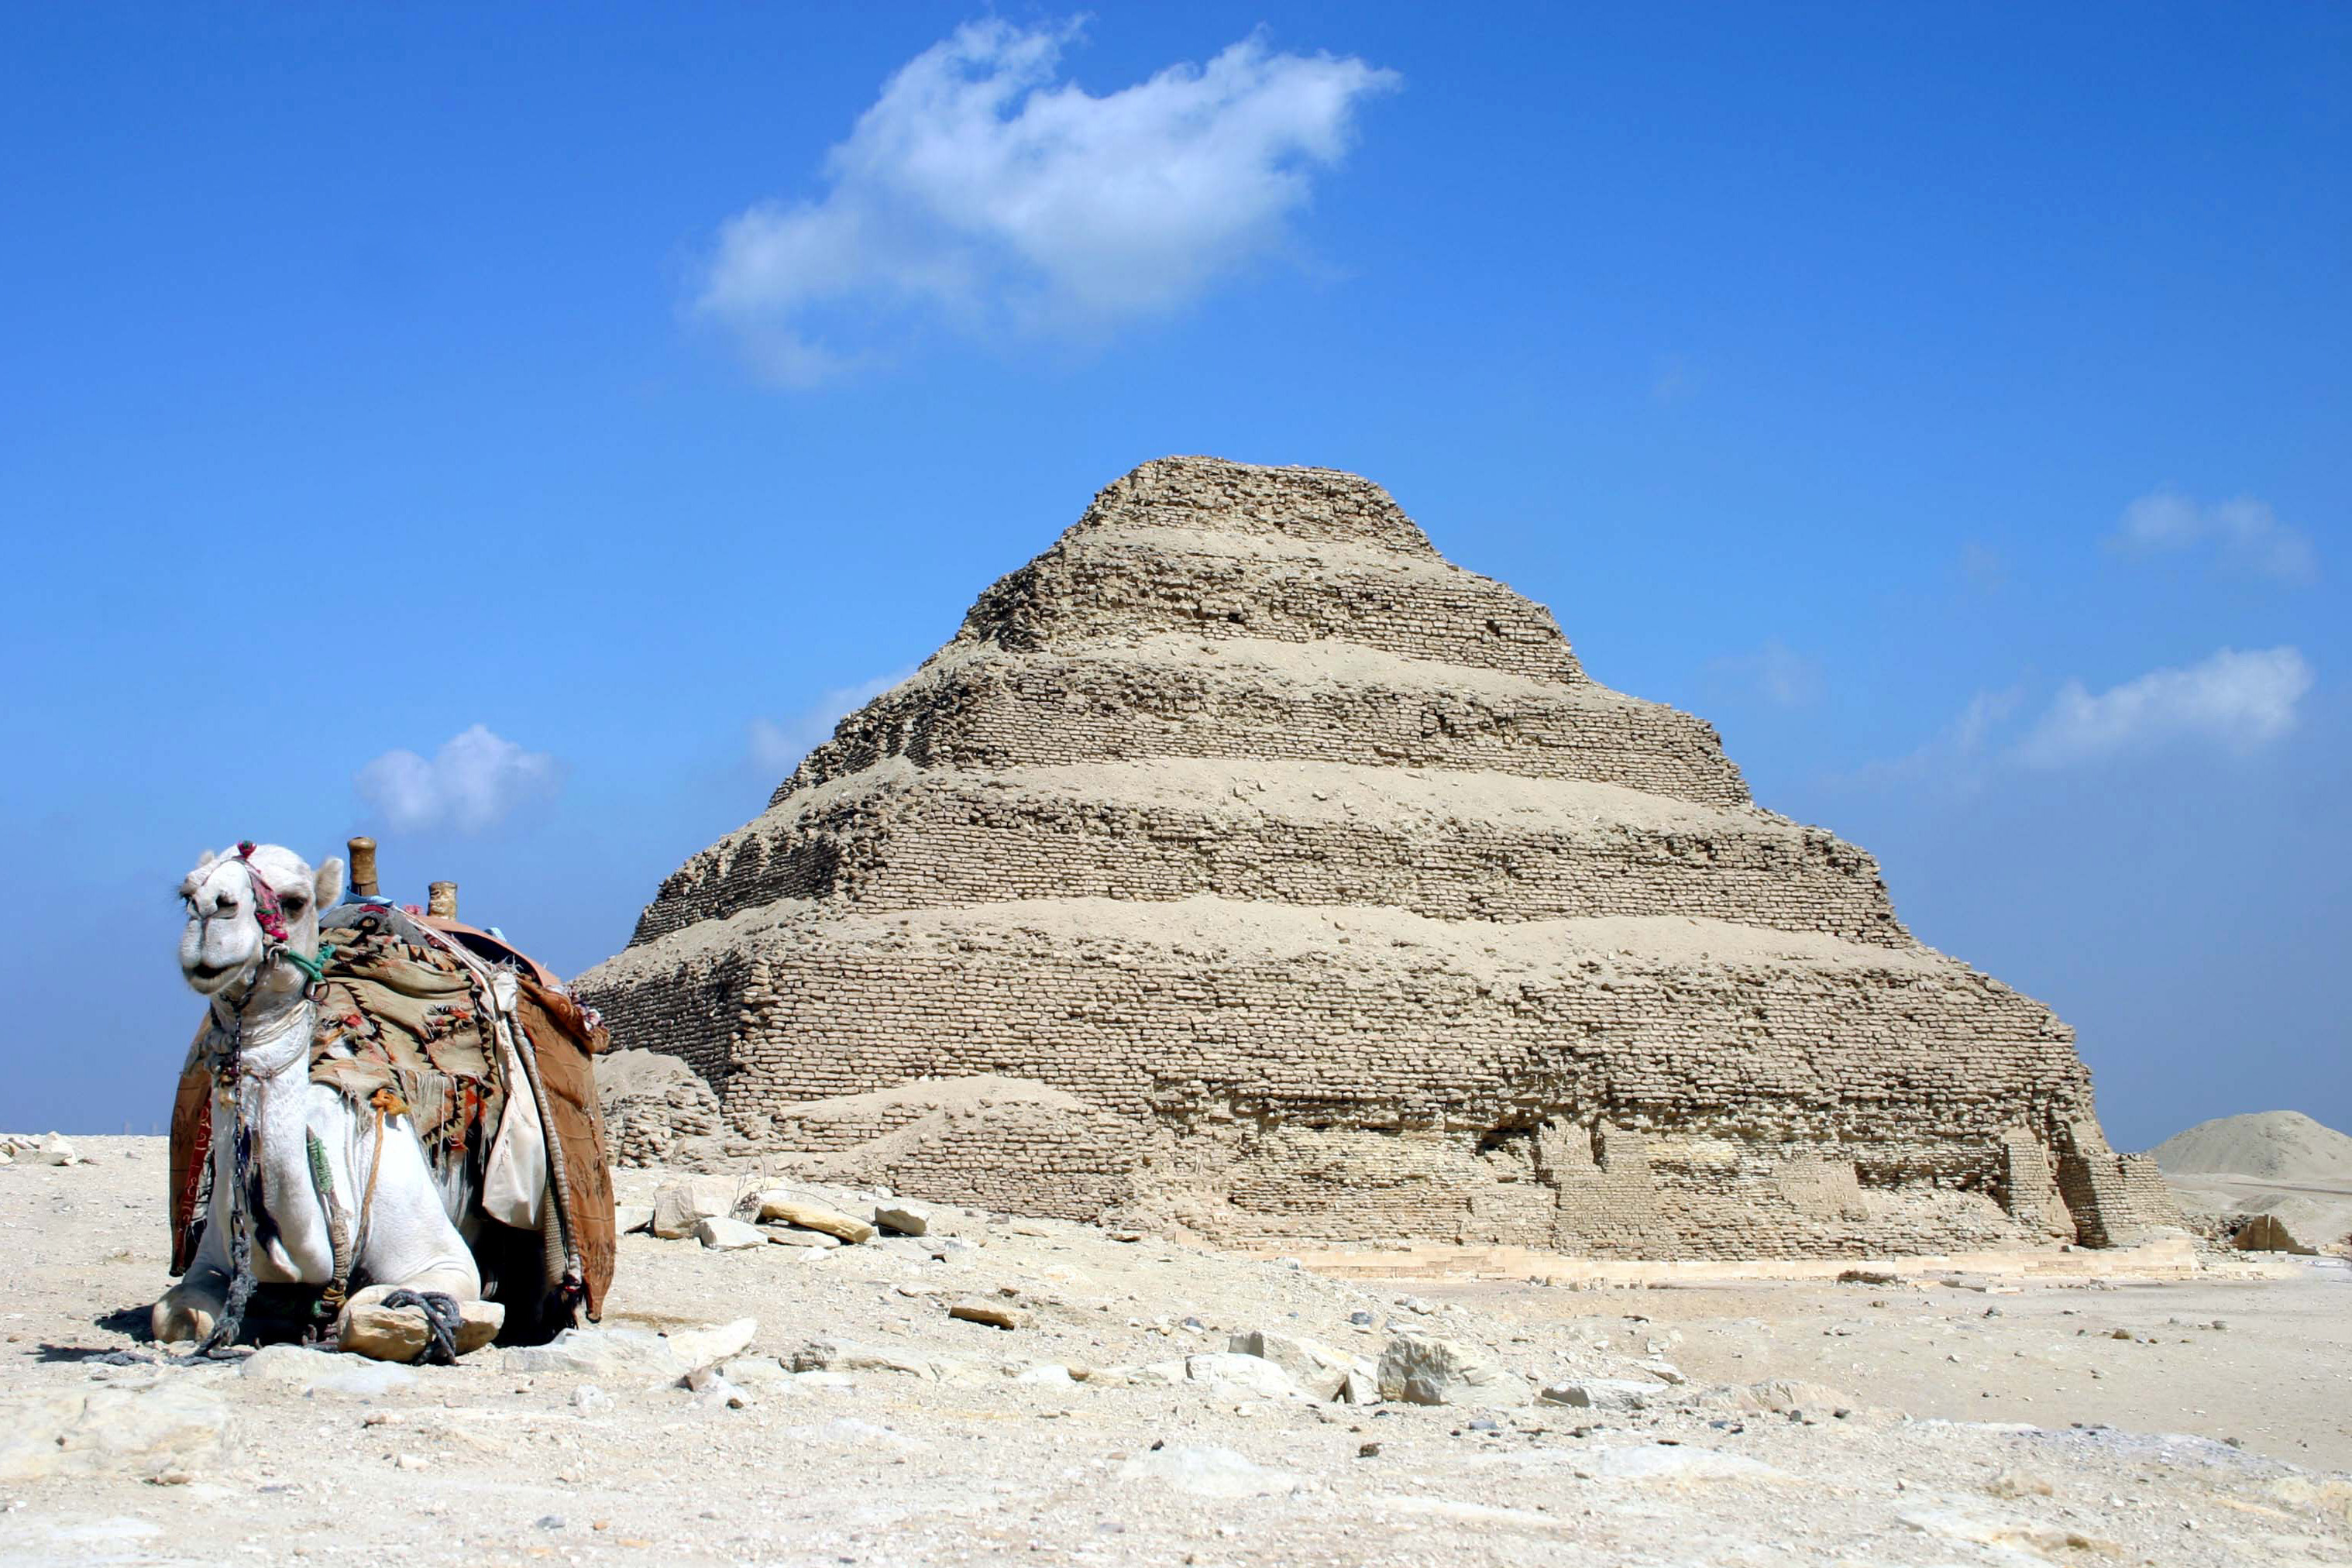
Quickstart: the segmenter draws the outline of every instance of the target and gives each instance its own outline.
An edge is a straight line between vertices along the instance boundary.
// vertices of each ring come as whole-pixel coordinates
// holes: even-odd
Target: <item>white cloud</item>
[[[779,775],[788,774],[814,747],[827,740],[841,719],[908,679],[913,671],[904,669],[856,685],[827,690],[803,711],[781,722],[761,716],[751,722],[749,748],[751,759],[763,772]]]
[[[2052,768],[2081,763],[2167,742],[2195,741],[2244,751],[2283,736],[2294,727],[2297,703],[2314,683],[2313,670],[2296,648],[2284,647],[2246,652],[2224,648],[2190,668],[2158,669],[2095,695],[2079,681],[2066,682],[2047,711],[2015,750],[2016,760],[2031,767]]]
[[[1757,693],[1776,705],[1789,707],[1801,706],[1818,700],[1823,693],[1824,683],[1821,661],[1798,653],[1774,637],[1752,653],[1719,658],[1709,662],[1707,669]]]
[[[2292,583],[2307,583],[2317,575],[2316,552],[2307,534],[2281,522],[2269,504],[2248,497],[2204,505],[2176,490],[2160,488],[2126,506],[2117,527],[2105,542],[2110,550],[2137,556],[2179,552],[2210,544],[2236,569]]]
[[[2023,702],[2022,688],[2013,687],[2002,690],[1976,692],[1958,716],[1914,751],[1897,759],[1868,763],[1849,776],[1854,783],[1873,784],[1930,779],[1963,792],[1974,791],[1981,783],[1996,734],[2012,718]]]
[[[392,750],[369,762],[354,777],[359,795],[395,829],[412,831],[447,827],[467,833],[480,832],[505,819],[520,807],[551,798],[561,786],[562,767],[552,755],[530,752],[478,723],[445,742],[431,760],[405,749]]]
[[[725,223],[697,309],[733,330],[759,366],[783,383],[806,385],[873,354],[893,329],[943,322],[963,331],[1085,334],[1182,305],[1240,266],[1280,246],[1287,216],[1309,201],[1313,172],[1338,164],[1349,147],[1358,105],[1401,79],[1358,58],[1273,53],[1256,35],[1230,46],[1205,65],[1173,64],[1145,81],[1097,98],[1056,73],[1077,25],[1027,30],[993,19],[968,24],[900,68],[824,163],[825,194],[812,201],[759,204]]]

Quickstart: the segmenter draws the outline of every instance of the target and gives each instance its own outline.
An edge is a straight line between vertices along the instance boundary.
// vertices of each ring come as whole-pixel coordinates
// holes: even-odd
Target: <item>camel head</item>
[[[291,850],[277,845],[255,846],[247,843],[220,857],[207,851],[177,889],[189,914],[178,950],[184,978],[200,995],[216,996],[243,980],[264,990],[299,991],[308,978],[289,963],[262,962],[281,949],[310,959],[318,950],[320,911],[341,900],[344,877],[342,860],[331,857],[314,869]]]

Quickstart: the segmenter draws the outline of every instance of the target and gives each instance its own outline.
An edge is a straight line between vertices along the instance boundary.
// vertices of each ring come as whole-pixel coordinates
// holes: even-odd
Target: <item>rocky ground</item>
[[[1333,1279],[1300,1268],[1058,1223],[929,1208],[928,1233],[826,1247],[788,1225],[738,1249],[628,1235],[604,1329],[551,1349],[479,1352],[454,1369],[404,1369],[287,1347],[196,1368],[163,1363],[142,1340],[146,1305],[165,1286],[161,1141],[77,1139],[91,1164],[53,1165],[34,1151],[0,1168],[0,1245],[15,1267],[0,1307],[0,1563],[321,1562],[1482,1563],[2311,1563],[2352,1562],[2351,1280],[2340,1258],[2210,1263],[2189,1279],[1927,1275],[1885,1284],[1698,1279],[1642,1289]],[[868,1218],[876,1196],[832,1188],[788,1196]],[[662,1173],[623,1171],[622,1201],[650,1204]],[[1367,1405],[1312,1397],[1350,1383]],[[772,1184],[745,1171],[729,1198]]]

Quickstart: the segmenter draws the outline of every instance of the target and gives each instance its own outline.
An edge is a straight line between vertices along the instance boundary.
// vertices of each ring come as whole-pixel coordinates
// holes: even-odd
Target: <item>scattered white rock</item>
[[[1232,1352],[1264,1359],[1281,1368],[1297,1386],[1315,1398],[1328,1401],[1345,1397],[1351,1377],[1360,1373],[1376,1384],[1376,1375],[1369,1362],[1359,1367],[1360,1359],[1308,1338],[1265,1331],[1253,1331],[1231,1335],[1228,1347]]]
[[[614,1210],[616,1230],[618,1234],[627,1234],[650,1229],[655,1213],[654,1207],[649,1205],[616,1205]]]
[[[1377,1380],[1381,1398],[1423,1405],[1523,1405],[1530,1400],[1526,1383],[1503,1369],[1484,1350],[1463,1342],[1411,1331],[1392,1338],[1378,1363]]]
[[[694,1232],[703,1247],[712,1249],[728,1250],[764,1247],[769,1239],[766,1234],[751,1225],[732,1218],[713,1215],[701,1218]]]
[[[2095,1561],[2098,1557],[2120,1557],[2125,1553],[2117,1543],[2077,1531],[2015,1520],[1977,1516],[1951,1509],[1928,1509],[1899,1514],[1903,1523],[1923,1533],[2000,1552],[2001,1561],[2032,1562],[2037,1560]]]
[[[766,1240],[772,1244],[814,1250],[830,1250],[838,1248],[845,1245],[838,1237],[822,1231],[803,1229],[783,1226],[766,1226],[760,1228]]]
[[[753,1202],[753,1217],[763,1222],[775,1222],[830,1235],[845,1243],[857,1244],[869,1240],[877,1234],[875,1226],[810,1200],[789,1189],[773,1189],[759,1193]]]
[[[1667,1393],[1665,1385],[1643,1380],[1604,1378],[1589,1378],[1553,1384],[1543,1388],[1538,1398],[1545,1403],[1600,1410],[1628,1411],[1643,1409],[1652,1400]]]
[[[963,1387],[976,1386],[992,1382],[992,1373],[985,1365],[959,1358],[935,1357],[929,1363],[934,1376],[940,1384]]]
[[[673,1331],[666,1337],[668,1347],[686,1368],[695,1368],[724,1362],[740,1355],[757,1334],[757,1320],[744,1317],[726,1323]]]
[[[849,1373],[877,1372],[932,1380],[935,1374],[929,1359],[842,1340],[824,1339],[807,1342],[788,1358],[788,1364],[794,1373],[826,1371]]]
[[[356,1298],[338,1315],[331,1331],[338,1349],[346,1353],[390,1363],[414,1363],[424,1352],[431,1338],[430,1321],[422,1307],[388,1308],[378,1302]],[[504,1307],[497,1302],[476,1300],[458,1303],[461,1318],[456,1339],[456,1350],[461,1357],[489,1343],[503,1325]]]
[[[1313,1397],[1281,1367],[1273,1362],[1255,1355],[1227,1352],[1198,1354],[1184,1358],[1185,1380],[1216,1399],[1302,1400]]]
[[[879,1228],[896,1235],[909,1237],[922,1237],[928,1234],[930,1217],[928,1210],[916,1205],[898,1203],[877,1205],[873,1212],[873,1222]]]
[[[1725,1409],[1743,1414],[1795,1412],[1824,1419],[1860,1409],[1860,1402],[1852,1395],[1831,1386],[1798,1379],[1772,1379],[1750,1384],[1722,1385],[1687,1395],[1686,1402],[1696,1407]]]
[[[1195,1496],[1217,1499],[1289,1494],[1301,1485],[1301,1478],[1295,1473],[1262,1466],[1227,1447],[1206,1444],[1171,1445],[1133,1457],[1118,1472],[1123,1481],[1155,1481]]]
[[[701,1367],[685,1375],[684,1384],[696,1396],[690,1403],[698,1408],[744,1409],[754,1402],[750,1394],[731,1383],[714,1367]]]
[[[825,1371],[789,1374],[788,1382],[793,1388],[824,1391],[855,1389],[859,1386],[855,1375],[847,1373]]]
[[[722,1325],[680,1331],[666,1337],[644,1331],[616,1328],[580,1327],[564,1331],[544,1345],[509,1347],[500,1360],[502,1371],[524,1374],[562,1373],[613,1378],[633,1377],[671,1382],[698,1368],[726,1362],[740,1354],[757,1332],[756,1320],[744,1319]]]
[[[1030,1320],[1028,1315],[1007,1301],[979,1299],[964,1299],[950,1304],[947,1310],[949,1318],[983,1324],[1008,1331],[1024,1327]]]
[[[408,1367],[390,1362],[339,1355],[293,1344],[272,1344],[257,1350],[237,1367],[241,1377],[295,1389],[305,1394],[371,1398],[412,1386],[417,1374]]]
[[[730,1177],[701,1176],[663,1184],[656,1190],[649,1227],[654,1235],[667,1239],[678,1239],[693,1235],[700,1221],[707,1217],[730,1215],[735,1205],[736,1184]]]

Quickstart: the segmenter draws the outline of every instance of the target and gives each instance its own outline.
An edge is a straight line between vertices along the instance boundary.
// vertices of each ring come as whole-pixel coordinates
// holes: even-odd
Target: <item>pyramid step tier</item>
[[[920,769],[900,758],[797,794],[697,857],[667,881],[638,925],[635,942],[782,900],[825,900],[872,910],[989,903],[1048,897],[1169,900],[1202,896],[1307,905],[1381,905],[1433,918],[1508,922],[1590,916],[1685,914],[1885,944],[1908,943],[1872,858],[1832,835],[1751,807],[1705,807],[1608,785],[1442,770],[1378,769],[1297,763],[1167,760],[973,772]]]
[[[1423,531],[1407,516],[1383,488],[1359,476],[1331,469],[1261,468],[1205,458],[1175,457],[1147,463],[1102,489],[1069,533],[1074,539],[1108,531],[1154,528],[1180,528],[1198,536],[1297,544],[1346,545],[1433,559],[1438,555]]]
[[[1097,1191],[1158,1194],[1171,1219],[1221,1237],[1431,1236],[1586,1248],[1762,1256],[1873,1247],[1918,1250],[2038,1238],[2055,1130],[2088,1116],[2089,1087],[2064,1027],[2037,1004],[1940,954],[1678,918],[1573,920],[1483,927],[1381,910],[1291,908],[1195,898],[1160,905],[1076,899],[881,915],[808,903],[773,905],[629,950],[578,982],[621,1038],[684,1055],[714,1081],[738,1125],[772,1136],[787,1107],[795,1137],[808,1131],[808,1105],[914,1080],[989,1075],[1043,1085],[1133,1128],[1130,1160],[1158,1173]]]
[[[1574,684],[1586,679],[1549,612],[1502,584],[1432,559],[1340,547],[1323,556],[1167,530],[1108,531],[1071,536],[981,594],[955,640],[1029,650],[1106,634],[1184,633],[1198,637],[1349,644],[1436,664],[1496,670],[1548,683]]]
[[[1250,759],[1459,769],[1611,784],[1706,805],[1744,805],[1751,797],[1711,725],[1689,714],[1589,683],[1570,687],[1485,669],[1451,668],[1345,645],[1290,645],[1249,638],[1205,644],[1197,637],[1165,636],[1124,640],[1097,639],[1021,655],[989,646],[951,646],[908,680],[846,718],[776,791],[770,803],[900,755],[920,765],[971,771],[1157,758]]]
[[[1370,1114],[1370,1125],[1434,1118],[1486,1121],[1537,1105],[1574,1105],[1622,1121],[1707,1119],[1752,1137],[1889,1144],[1991,1131],[2089,1100],[2070,1032],[2039,1004],[1942,954],[1680,917],[1584,919],[1473,925],[1375,909],[1288,907],[1196,897],[1160,904],[1074,898],[887,913],[793,900],[702,923],[626,951],[582,976],[577,987],[632,1044],[687,1056],[734,1097],[774,1104],[856,1093],[919,1077],[992,1073],[1039,1081],[1139,1119],[1207,1095],[1297,1119]]]

